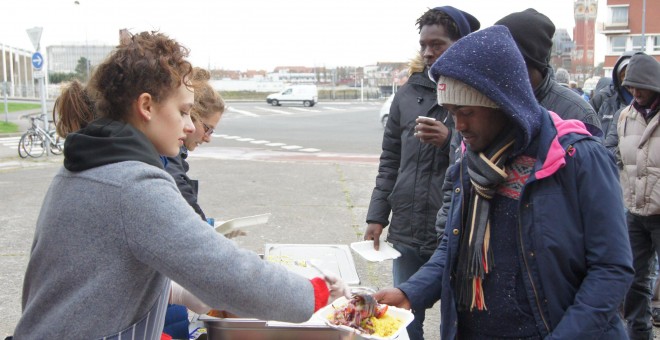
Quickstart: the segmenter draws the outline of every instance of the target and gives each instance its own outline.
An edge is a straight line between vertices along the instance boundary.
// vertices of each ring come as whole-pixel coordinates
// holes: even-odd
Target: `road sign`
[[[43,29],[41,28],[43,27],[33,27],[35,28],[28,29],[26,30],[33,45],[35,50],[38,51],[39,49],[40,41]]]
[[[33,70],[32,76],[33,74],[33,79],[39,79],[44,78],[44,71],[39,69],[40,70]]]
[[[39,70],[42,68],[44,60],[42,55],[38,52],[35,52],[32,56],[32,63],[33,67],[37,70]]]

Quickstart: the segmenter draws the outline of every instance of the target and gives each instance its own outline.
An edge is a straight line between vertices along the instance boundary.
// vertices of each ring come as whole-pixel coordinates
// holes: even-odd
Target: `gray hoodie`
[[[631,59],[628,65],[628,71],[622,84],[624,87],[628,86],[643,89],[650,90],[657,93],[660,93],[660,68],[658,68],[658,62],[654,57],[641,53],[636,53]]]

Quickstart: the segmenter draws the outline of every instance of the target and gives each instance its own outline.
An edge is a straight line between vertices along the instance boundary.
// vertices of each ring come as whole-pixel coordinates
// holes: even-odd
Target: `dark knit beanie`
[[[543,72],[549,64],[549,60],[553,43],[552,39],[555,32],[555,26],[548,17],[532,8],[519,12],[515,12],[504,17],[495,23],[495,25],[502,25],[508,28],[522,54],[527,65]]]
[[[455,8],[451,6],[443,6],[439,7],[433,8],[433,10],[443,12],[452,18],[452,19],[458,27],[460,36],[463,37],[467,35],[472,32],[477,31],[480,27],[480,23],[475,17],[468,13]]]
[[[512,122],[521,129],[517,132],[516,143],[514,147],[514,155],[525,149],[539,130],[544,109],[540,107],[534,95],[522,55],[507,28],[503,26],[496,25],[470,34],[458,40],[440,56],[430,69],[430,75],[438,84],[438,89],[453,85],[449,83],[438,83],[441,76],[457,80],[471,87],[488,98],[499,107]]]

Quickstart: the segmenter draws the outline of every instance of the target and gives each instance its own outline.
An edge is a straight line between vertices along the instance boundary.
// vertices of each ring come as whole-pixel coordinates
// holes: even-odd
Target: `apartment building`
[[[114,48],[114,46],[106,45],[54,45],[46,47],[48,64],[48,72],[53,73],[75,73],[79,60],[83,57],[87,59],[90,64],[90,68],[99,64],[107,58],[107,57]]]
[[[17,48],[0,43],[0,62],[1,66],[0,83],[0,93],[4,98],[5,91],[8,97],[36,97],[38,94],[33,78],[32,67],[32,57],[33,51],[28,51],[23,49]]]
[[[653,56],[660,61],[660,21],[656,19],[660,11],[660,1],[656,0],[607,0],[607,14],[605,22],[600,25],[599,29],[599,33],[604,34],[607,41],[604,64],[604,75],[610,75],[613,67],[617,60],[624,51],[632,50],[641,51]]]

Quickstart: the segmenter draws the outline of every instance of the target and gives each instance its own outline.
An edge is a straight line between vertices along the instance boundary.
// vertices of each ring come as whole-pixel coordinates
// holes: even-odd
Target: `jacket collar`
[[[542,81],[537,88],[534,89],[534,95],[537,100],[537,102],[541,102],[543,98],[545,98],[550,91],[552,87],[551,81],[553,80],[553,76],[551,70],[546,70],[545,75]]]
[[[423,71],[414,73],[409,77],[408,82],[410,84],[421,86],[433,89],[435,91],[436,87],[437,87],[436,83],[431,80],[428,75],[428,68],[424,67]]]

